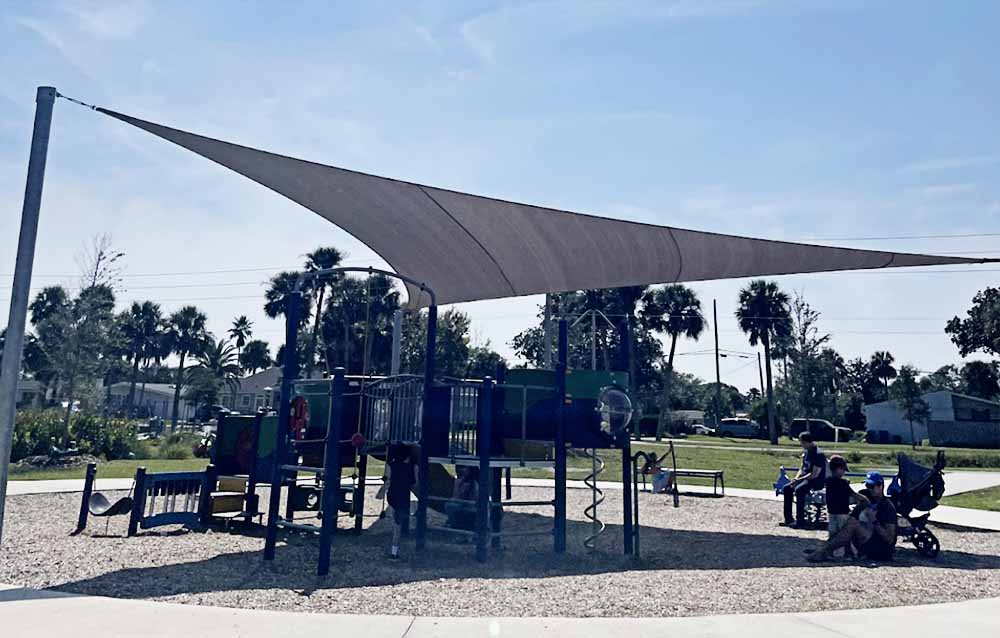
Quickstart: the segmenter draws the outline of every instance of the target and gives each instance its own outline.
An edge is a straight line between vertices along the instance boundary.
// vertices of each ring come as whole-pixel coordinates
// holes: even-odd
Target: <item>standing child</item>
[[[388,476],[389,480],[387,494],[387,499],[393,513],[394,527],[390,557],[394,559],[399,559],[400,541],[404,526],[408,526],[410,513],[410,493],[415,481],[414,465],[412,461],[412,456],[407,446],[400,444],[391,444],[387,454]]]

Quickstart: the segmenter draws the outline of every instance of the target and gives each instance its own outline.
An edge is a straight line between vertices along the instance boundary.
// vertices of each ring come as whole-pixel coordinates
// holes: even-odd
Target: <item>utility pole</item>
[[[759,351],[757,353],[757,358],[760,381],[761,395],[764,396],[765,392],[765,386],[763,370],[761,360],[761,355]]]
[[[2,537],[6,492],[16,410],[17,393],[25,333],[31,280],[52,115],[57,92],[54,87],[37,87],[36,107],[15,267],[11,293],[11,299],[4,352],[0,369],[0,542]]]
[[[720,367],[719,344],[718,328],[717,309],[717,302],[713,298],[713,320],[715,347],[716,388],[715,397],[716,428],[719,427],[721,415],[721,382]]]

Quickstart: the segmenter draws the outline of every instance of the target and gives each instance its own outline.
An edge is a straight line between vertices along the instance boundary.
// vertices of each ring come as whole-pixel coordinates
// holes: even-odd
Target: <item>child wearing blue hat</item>
[[[866,474],[865,483],[868,504],[858,504],[844,528],[807,559],[812,562],[821,562],[829,560],[836,549],[853,545],[860,555],[879,562],[892,560],[896,541],[897,513],[891,501],[885,495],[884,477],[878,471],[871,471]]]

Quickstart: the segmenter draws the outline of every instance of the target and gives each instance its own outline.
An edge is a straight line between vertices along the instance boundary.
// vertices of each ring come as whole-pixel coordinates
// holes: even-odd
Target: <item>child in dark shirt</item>
[[[410,450],[406,446],[399,444],[389,445],[387,456],[388,474],[388,502],[393,511],[394,529],[390,557],[394,559],[399,559],[400,539],[404,526],[408,524],[410,513],[410,493],[415,481],[415,473]]]
[[[852,505],[860,501],[867,501],[864,497],[854,492],[849,482],[844,476],[848,469],[846,460],[839,455],[832,455],[829,460],[830,475],[825,481],[826,497],[826,503],[829,521],[828,526],[829,538],[833,538],[846,525],[851,512]],[[850,552],[849,548],[845,551]]]

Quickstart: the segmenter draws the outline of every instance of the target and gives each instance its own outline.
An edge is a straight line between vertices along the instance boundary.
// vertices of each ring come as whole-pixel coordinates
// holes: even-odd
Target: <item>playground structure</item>
[[[430,297],[424,374],[348,377],[342,368],[334,371],[331,379],[299,380],[295,351],[301,294],[297,289],[285,298],[286,350],[273,446],[267,446],[259,425],[253,453],[246,438],[241,446],[248,458],[254,458],[255,481],[261,481],[261,466],[271,451],[270,489],[264,559],[274,560],[278,533],[281,529],[319,534],[318,574],[328,573],[332,541],[340,514],[354,518],[354,530],[361,531],[364,514],[365,473],[369,456],[384,460],[389,445],[408,445],[418,456],[417,503],[414,534],[417,550],[423,550],[429,541],[449,534],[474,538],[476,559],[484,562],[506,535],[501,526],[503,506],[553,508],[552,528],[515,532],[519,536],[552,536],[554,552],[563,553],[566,547],[566,481],[567,449],[585,449],[596,464],[597,449],[620,449],[625,485],[633,480],[628,424],[631,416],[627,374],[567,369],[568,327],[565,319],[559,323],[558,360],[555,370],[512,370],[493,379],[439,379],[434,375],[437,309],[433,291],[401,275],[368,268],[337,268],[306,273],[300,278],[299,288],[308,278],[354,272],[378,272],[417,286]],[[514,468],[546,468],[554,471],[554,492],[551,500],[518,501],[501,495],[502,472]],[[451,507],[475,512],[472,528],[428,524],[428,507],[443,513]],[[453,494],[455,477],[447,469],[477,472],[476,499],[458,499]],[[634,510],[631,491],[626,489],[623,516],[625,554],[632,554]],[[597,517],[597,491],[593,503],[586,513],[594,528],[587,544],[590,548],[605,526]],[[299,522],[294,515],[303,510],[316,512],[320,525]],[[230,434],[220,431],[218,446],[233,445]],[[284,513],[279,512],[283,490],[286,495]],[[596,490],[596,470],[588,483]],[[343,470],[352,469],[346,484]]]

